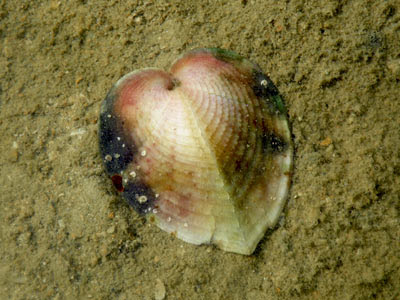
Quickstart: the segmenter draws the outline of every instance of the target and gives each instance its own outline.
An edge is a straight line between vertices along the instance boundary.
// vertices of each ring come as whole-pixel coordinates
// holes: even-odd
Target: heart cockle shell
[[[100,149],[106,169],[116,188],[138,213],[147,215],[157,226],[187,242],[195,244],[212,243],[224,250],[244,254],[251,254],[267,229],[275,225],[285,204],[291,179],[293,148],[286,110],[277,89],[268,77],[264,75],[258,66],[230,51],[212,48],[194,50],[184,55],[175,62],[169,72],[157,69],[144,69],[132,72],[123,77],[112,87],[101,107],[99,137]]]

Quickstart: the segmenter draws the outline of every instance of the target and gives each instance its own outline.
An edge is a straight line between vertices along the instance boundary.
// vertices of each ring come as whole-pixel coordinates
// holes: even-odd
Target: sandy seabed
[[[0,299],[375,299],[400,299],[400,3],[396,1],[272,1],[189,1],[22,1],[0,0],[0,202]],[[275,83],[286,101],[296,149],[293,182],[289,198],[278,226],[267,233],[253,255],[245,256],[224,252],[212,246],[196,246],[185,243],[163,232],[138,215],[117,195],[103,170],[97,143],[98,116],[101,103],[112,84],[128,71],[149,66],[168,68],[177,56],[193,48],[210,46],[231,49],[259,64]]]

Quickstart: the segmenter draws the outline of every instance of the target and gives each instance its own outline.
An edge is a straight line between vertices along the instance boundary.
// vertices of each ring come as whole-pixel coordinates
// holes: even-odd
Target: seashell
[[[150,68],[135,71],[124,76],[112,87],[101,107],[99,135],[100,150],[106,170],[116,188],[138,213],[145,215],[160,228],[187,242],[195,244],[214,244],[223,250],[248,255],[252,253],[267,229],[275,225],[285,203],[291,180],[293,148],[285,107],[276,87],[258,66],[230,51],[211,48],[193,50],[179,58],[173,65],[170,72]]]

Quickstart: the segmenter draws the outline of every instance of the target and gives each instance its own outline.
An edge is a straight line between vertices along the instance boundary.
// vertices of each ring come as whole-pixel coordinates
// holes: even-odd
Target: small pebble
[[[14,149],[12,149],[10,153],[10,158],[11,162],[17,162],[19,157],[19,153],[18,150]]]
[[[108,228],[107,231],[108,234],[111,234],[115,232],[115,226],[112,226]]]
[[[59,219],[58,222],[58,224],[61,229],[65,228],[65,224],[63,220],[61,219]]]
[[[328,146],[332,143],[332,139],[329,137],[326,138],[320,142],[320,145],[323,146]]]
[[[156,279],[155,292],[155,300],[161,300],[165,299],[166,293],[165,285],[164,284],[160,279]]]

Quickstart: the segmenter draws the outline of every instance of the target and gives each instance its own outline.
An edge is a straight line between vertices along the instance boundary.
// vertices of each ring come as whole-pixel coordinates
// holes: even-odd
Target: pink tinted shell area
[[[199,81],[204,80],[210,80],[209,76],[217,76],[222,73],[226,73],[232,71],[233,67],[231,63],[226,62],[215,57],[212,53],[205,51],[196,51],[188,53],[175,62],[175,63],[171,68],[171,73],[179,80],[183,79],[188,80],[195,80]]]
[[[117,97],[118,99],[114,107],[117,114],[125,121],[129,122],[132,115],[133,110],[139,110],[143,101],[153,101],[159,99],[163,99],[162,94],[166,93],[173,85],[172,79],[171,75],[164,71],[156,69],[145,69],[137,72],[133,72],[123,77],[117,84]],[[150,103],[146,103],[147,106]]]
[[[221,55],[219,56],[211,50],[205,49],[196,49],[184,55],[175,62],[171,68],[171,74],[182,86],[186,91],[186,87],[197,88],[201,86],[206,87],[204,84],[210,84],[223,81],[229,85],[232,84],[247,88],[249,93],[253,95],[252,87],[255,83],[254,82],[253,72],[259,70],[258,66],[245,59],[241,58],[240,59],[226,55]]]

